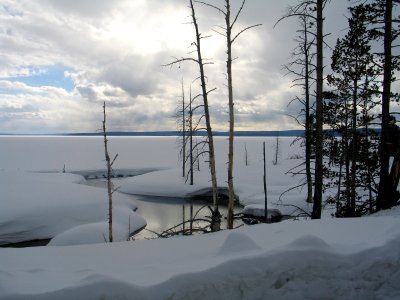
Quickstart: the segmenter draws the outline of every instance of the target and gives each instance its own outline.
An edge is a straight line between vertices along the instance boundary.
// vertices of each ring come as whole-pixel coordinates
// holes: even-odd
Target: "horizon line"
[[[257,130],[235,131],[235,136],[278,136],[276,135],[285,136],[297,136],[305,132],[301,129],[294,129],[292,130]],[[182,136],[182,133],[179,131],[111,131],[107,132],[107,136],[172,136]],[[0,133],[0,135],[5,136],[101,136],[105,134],[102,132],[78,132],[76,133]],[[213,131],[213,136],[228,136],[230,132],[226,131]],[[206,131],[195,132],[194,136],[205,136],[207,135]]]

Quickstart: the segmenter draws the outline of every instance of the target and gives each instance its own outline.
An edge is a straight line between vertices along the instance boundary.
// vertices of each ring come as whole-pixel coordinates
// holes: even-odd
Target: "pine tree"
[[[374,36],[368,28],[369,22],[367,11],[363,4],[350,8],[349,30],[345,37],[338,40],[332,55],[332,69],[335,73],[328,76],[328,82],[335,90],[326,102],[325,111],[327,112],[325,120],[336,133],[331,138],[327,146],[330,150],[330,164],[334,169],[329,172],[332,186],[332,181],[336,183],[338,187],[337,195],[332,199],[336,204],[337,216],[344,216],[353,217],[367,212],[365,203],[369,203],[369,210],[373,201],[372,191],[373,185],[373,170],[377,170],[376,159],[374,164],[370,159],[377,144],[370,138],[371,132],[368,125],[374,118],[369,112],[374,106],[373,97],[376,93],[374,82],[378,76],[378,72],[371,49],[371,42]],[[368,195],[363,191],[367,189]],[[359,130],[364,128],[364,132]]]

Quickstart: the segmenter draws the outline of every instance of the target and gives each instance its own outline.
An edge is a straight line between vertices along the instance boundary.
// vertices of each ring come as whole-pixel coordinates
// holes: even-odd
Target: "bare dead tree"
[[[279,19],[278,22],[286,18],[293,17],[297,17],[306,15],[314,20],[316,24],[316,31],[315,35],[316,47],[316,98],[315,121],[315,163],[313,208],[312,217],[314,219],[318,219],[321,217],[323,188],[323,80],[324,82],[323,71],[324,67],[323,62],[323,53],[324,43],[323,24],[324,20],[323,13],[325,6],[329,0],[301,0],[298,4],[291,7],[288,14]]]
[[[225,10],[206,2],[194,0],[196,2],[211,7],[222,13],[225,19],[225,27],[222,27],[224,32],[220,34],[226,37],[227,55],[227,59],[226,63],[228,86],[228,95],[229,117],[229,140],[228,163],[228,182],[229,194],[228,217],[227,225],[229,230],[233,228],[234,212],[234,204],[235,198],[233,176],[234,139],[234,109],[233,92],[232,55],[232,45],[242,33],[261,24],[252,25],[241,29],[238,33],[234,34],[233,31],[235,25],[244,7],[246,0],[243,0],[235,16],[231,19],[231,7],[230,0],[225,0]]]
[[[311,161],[312,151],[312,138],[314,109],[311,100],[312,91],[311,90],[312,85],[315,84],[315,63],[313,63],[316,54],[314,50],[316,37],[315,32],[315,20],[309,13],[310,9],[307,5],[301,8],[303,12],[297,16],[299,23],[298,35],[295,39],[297,45],[292,52],[292,61],[285,65],[284,68],[288,75],[294,76],[292,87],[298,87],[302,89],[302,95],[296,97],[290,101],[288,105],[294,102],[298,102],[303,106],[297,116],[291,116],[300,126],[304,127],[304,137],[300,139],[296,139],[296,142],[301,141],[305,149],[305,158],[304,163],[292,174],[303,174],[305,171],[307,190],[307,203],[313,203],[313,186]],[[289,11],[289,15],[293,12]],[[299,9],[298,13],[302,12]],[[275,26],[280,22],[278,21]]]
[[[104,101],[103,110],[103,127],[102,125],[104,140],[105,156],[107,171],[107,184],[108,202],[109,206],[108,211],[108,221],[109,227],[108,225],[109,233],[109,243],[113,242],[113,233],[112,229],[113,219],[113,206],[112,208],[113,202],[112,198],[113,192],[113,186],[111,178],[112,172],[112,166],[117,158],[118,154],[115,156],[113,160],[111,160],[109,155],[108,148],[108,143],[106,125],[106,106]]]
[[[186,172],[185,170],[185,166],[186,148],[186,139],[185,135],[186,131],[185,124],[186,123],[185,116],[185,96],[183,78],[182,81],[182,111],[181,109],[182,115],[182,159],[183,157],[182,166],[182,176],[184,177]]]
[[[193,100],[192,102],[191,88],[190,90],[189,109],[189,117],[188,121],[189,125],[189,139],[190,151],[189,155],[190,159],[190,185],[193,185],[194,183],[194,168],[193,163],[194,165],[193,154],[193,135],[194,131],[193,124],[193,113],[194,111],[192,105]]]
[[[201,139],[194,139],[195,136],[200,135],[201,132],[205,130],[203,122],[205,117],[204,112],[204,104],[197,104],[197,100],[201,98],[202,94],[198,94],[195,96],[193,96],[192,91],[192,87],[190,84],[189,99],[189,103],[184,107],[186,119],[185,120],[185,125],[186,131],[184,143],[186,147],[185,155],[183,163],[189,167],[184,175],[186,178],[185,182],[189,182],[190,186],[194,184],[194,180],[195,164],[197,164],[197,170],[200,171],[200,157],[209,151],[205,150],[208,143],[207,140]]]
[[[200,114],[197,120],[193,119],[199,109],[201,109],[205,106],[202,104],[194,105],[196,99],[201,98],[201,93],[193,97],[191,86],[190,89],[190,94],[188,108],[188,116],[186,121],[188,129],[187,140],[188,145],[189,143],[189,151],[187,155],[186,161],[189,160],[189,169],[186,177],[190,179],[189,184],[192,185],[194,184],[194,166],[197,161],[199,170],[199,161],[200,155],[205,153],[204,149],[208,141],[192,141],[195,134],[205,129],[201,125],[201,123],[204,118],[204,114]]]
[[[273,165],[277,165],[278,163],[278,159],[280,150],[279,147],[280,143],[279,138],[280,134],[278,130],[276,137],[276,139],[274,155]]]
[[[179,149],[179,159],[181,159],[182,169],[182,177],[185,177],[186,173],[186,162],[185,164],[186,154],[187,139],[186,132],[187,132],[186,127],[186,106],[185,108],[186,103],[183,78],[182,77],[181,86],[181,95],[179,98],[175,111],[175,116],[177,131],[177,145]]]
[[[189,5],[191,12],[191,18],[195,33],[195,40],[192,44],[195,48],[196,58],[190,57],[177,58],[172,62],[164,66],[170,66],[188,61],[194,62],[198,65],[200,74],[199,78],[201,83],[202,96],[204,104],[204,113],[206,126],[209,161],[210,172],[212,185],[214,213],[213,218],[213,222],[211,227],[213,231],[220,231],[220,214],[218,208],[219,205],[218,200],[218,191],[215,161],[215,156],[214,143],[209,110],[208,94],[215,89],[209,90],[207,88],[205,70],[205,65],[210,64],[210,62],[205,62],[202,56],[201,40],[207,37],[200,33],[194,6],[194,1],[190,0]]]
[[[263,180],[264,198],[264,213],[265,223],[269,222],[268,221],[268,203],[267,194],[266,175],[266,164],[265,145],[265,140],[263,143]]]
[[[245,158],[245,165],[247,166],[249,165],[248,154],[247,146],[246,142],[244,146]]]

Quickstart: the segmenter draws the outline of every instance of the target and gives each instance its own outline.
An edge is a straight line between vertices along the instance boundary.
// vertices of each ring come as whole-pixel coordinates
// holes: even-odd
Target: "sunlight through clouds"
[[[199,92],[198,71],[196,64],[186,63],[170,67],[162,67],[177,57],[194,57],[193,49],[194,33],[187,1],[165,0],[101,0],[97,1],[85,0],[78,1],[62,0],[3,0],[0,5],[0,113],[0,132],[14,133],[69,132],[94,131],[101,117],[101,105],[104,100],[110,108],[109,117],[112,130],[142,131],[147,130],[175,130],[176,126],[172,116],[181,95],[181,80],[184,79],[187,94],[191,84],[194,94]],[[287,62],[293,43],[294,29],[291,24],[283,24],[273,30],[273,25],[287,7],[289,0],[272,4],[261,0],[250,0],[246,5],[236,25],[236,32],[247,26],[259,23],[264,24],[241,36],[234,45],[234,95],[240,115],[236,127],[263,131],[277,122],[288,130],[296,126],[282,117],[288,103],[295,93],[290,87],[290,80],[284,76],[281,66]],[[226,61],[225,38],[217,33],[224,24],[223,16],[210,8],[197,5],[197,16],[203,37],[211,36],[203,40],[203,57],[210,60],[211,64],[206,67],[208,87],[216,90],[209,95],[214,129],[227,130],[227,98],[225,68]],[[24,107],[24,111],[16,115],[6,109],[5,103],[16,102],[15,106]],[[345,4],[341,6],[336,3],[332,9],[343,16]],[[240,1],[232,0],[232,8],[237,9]],[[30,113],[37,118],[31,125]],[[222,5],[223,1],[217,0],[214,5]]]

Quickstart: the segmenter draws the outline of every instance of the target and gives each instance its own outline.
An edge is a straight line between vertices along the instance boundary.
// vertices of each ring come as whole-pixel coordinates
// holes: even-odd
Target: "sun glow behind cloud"
[[[138,53],[145,55],[150,55],[173,48],[182,48],[187,47],[187,41],[191,41],[192,33],[190,26],[183,26],[178,20],[184,21],[187,15],[187,11],[183,8],[174,9],[171,7],[166,7],[166,11],[161,14],[153,15],[148,11],[152,8],[141,2],[137,3],[133,2],[122,11],[115,13],[102,30],[100,37],[105,40],[115,45],[119,45],[122,51]]]
[[[194,93],[198,93],[199,83],[195,80],[199,71],[195,64],[185,63],[171,67],[161,67],[176,58],[195,56],[191,44],[194,40],[194,33],[186,1],[166,0],[79,0],[3,0],[0,7],[0,132],[12,132],[27,133],[96,131],[101,123],[101,104],[106,100],[109,111],[110,130],[175,130],[175,110],[181,96],[181,80],[184,79],[187,95],[191,84]],[[272,3],[262,0],[247,1],[242,17],[237,24],[237,30],[254,23],[263,23],[262,27],[257,28],[243,35],[234,46],[234,92],[238,115],[237,128],[266,130],[278,126],[282,129],[289,129],[297,125],[283,116],[291,111],[285,106],[296,91],[290,89],[290,78],[284,78],[280,67],[289,58],[294,29],[284,25],[273,31],[273,24],[285,9],[287,1]],[[208,89],[217,88],[210,96],[210,101],[214,130],[227,130],[227,98],[225,68],[226,54],[224,37],[212,31],[225,24],[222,15],[209,8],[197,6],[197,15],[202,35],[212,37],[202,40],[204,58],[211,59],[213,64],[206,67]],[[241,1],[232,0],[233,7],[237,8]],[[222,5],[223,1],[215,0],[215,4]]]

